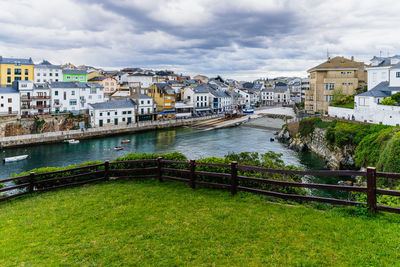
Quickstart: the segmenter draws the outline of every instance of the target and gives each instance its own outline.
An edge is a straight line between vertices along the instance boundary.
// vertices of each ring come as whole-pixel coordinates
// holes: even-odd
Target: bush
[[[400,134],[396,133],[387,143],[385,146],[383,151],[380,156],[378,163],[378,168],[386,172],[400,172]]]
[[[393,99],[391,98],[393,97],[388,97],[386,98],[385,98],[382,100],[380,104],[385,105],[393,106],[396,105],[396,101]]]
[[[302,137],[306,137],[311,135],[313,132],[315,128],[315,124],[322,120],[319,118],[308,118],[301,120],[299,124],[299,132]]]

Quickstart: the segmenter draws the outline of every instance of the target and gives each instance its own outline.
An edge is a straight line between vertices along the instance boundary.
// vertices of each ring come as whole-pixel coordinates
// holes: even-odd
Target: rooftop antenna
[[[329,58],[329,50],[327,48],[327,58]]]

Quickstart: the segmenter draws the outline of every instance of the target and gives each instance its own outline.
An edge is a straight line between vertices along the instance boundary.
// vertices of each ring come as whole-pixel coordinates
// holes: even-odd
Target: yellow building
[[[97,83],[103,86],[104,88],[104,93],[108,95],[110,95],[114,93],[118,90],[119,85],[116,79],[110,76],[97,76],[87,80],[90,83]]]
[[[367,82],[367,78],[366,65],[362,62],[355,62],[353,56],[350,60],[343,57],[336,57],[331,59],[330,58],[325,62],[308,70],[310,74],[310,89],[305,91],[305,109],[307,113],[316,113],[316,112],[324,114],[328,112],[328,107],[334,99],[334,96],[342,95],[343,96],[355,94],[357,89],[364,88]]]
[[[34,81],[34,64],[31,58],[27,59],[13,58],[5,58],[0,55],[0,84],[11,85],[13,81],[18,80],[25,80]]]
[[[171,88],[168,84],[164,83],[155,83],[149,87],[148,90],[148,96],[152,97],[157,104],[157,111],[160,117],[174,118],[176,112],[175,108],[176,94],[173,88]]]

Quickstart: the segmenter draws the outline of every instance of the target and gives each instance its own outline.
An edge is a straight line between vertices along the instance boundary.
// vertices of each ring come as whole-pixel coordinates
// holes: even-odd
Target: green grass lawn
[[[264,264],[271,265],[342,265],[367,266],[400,265],[400,216],[393,214],[381,214],[373,218],[352,216],[350,209],[334,209],[322,211],[301,205],[291,206],[267,202],[263,197],[241,193],[232,197],[228,191],[204,189],[191,190],[186,184],[167,182],[160,184],[155,181],[112,181],[104,183],[61,190],[27,197],[0,204],[0,266],[17,265],[98,265],[102,266],[153,265],[173,266],[178,265],[208,265],[251,266]]]

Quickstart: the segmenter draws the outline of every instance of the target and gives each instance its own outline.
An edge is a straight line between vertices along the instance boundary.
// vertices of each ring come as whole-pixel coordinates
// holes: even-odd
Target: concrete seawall
[[[185,126],[189,126],[196,122],[207,120],[220,117],[216,115],[214,116],[209,116],[205,117],[188,119],[163,121],[143,122],[126,126],[119,126],[95,128],[88,129],[83,132],[81,130],[77,130],[53,132],[38,134],[33,134],[27,135],[6,137],[0,138],[0,148],[5,148],[50,143],[57,143],[62,142],[67,139],[76,139],[81,140],[115,135],[132,133],[136,132],[170,128]]]

